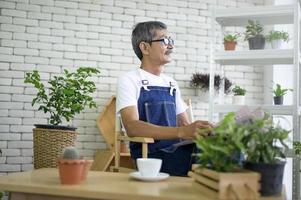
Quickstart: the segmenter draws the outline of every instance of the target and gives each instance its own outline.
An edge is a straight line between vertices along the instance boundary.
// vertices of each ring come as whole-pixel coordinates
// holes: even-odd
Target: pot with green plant
[[[233,95],[234,93],[233,100],[233,104],[238,105],[245,105],[245,99],[246,89],[243,88],[238,85],[234,85],[236,86],[232,89]]]
[[[200,152],[196,154],[197,162],[199,164],[198,168],[194,169],[193,177],[197,183],[196,185],[202,188],[206,188],[206,190],[212,199],[258,199],[259,195],[258,191],[259,185],[259,174],[242,169],[242,152],[245,152],[245,147],[242,140],[245,133],[245,129],[243,125],[236,123],[235,117],[235,113],[228,113],[218,125],[212,129],[199,129],[197,138],[195,142]],[[209,130],[214,135],[207,136]]]
[[[235,33],[231,34],[232,33],[226,33],[224,36],[224,49],[227,51],[231,50],[235,50],[237,43],[237,41],[240,36],[240,34],[239,33]]]
[[[263,34],[262,35],[263,30],[263,26],[259,23],[259,21],[248,20],[248,23],[246,27],[245,38],[246,41],[247,39],[249,44],[249,48],[250,50],[259,49],[264,49],[265,45],[265,38]]]
[[[193,74],[192,75],[190,82],[190,85],[195,88],[196,88],[196,91],[199,92],[198,96],[202,96],[202,100],[204,101],[208,101],[209,99],[208,90],[209,92],[209,87],[210,75],[207,73],[201,73],[197,72]],[[214,78],[214,87],[215,91],[219,91],[223,81],[224,81],[224,90],[225,94],[229,94],[231,91],[232,82],[227,78],[226,77],[222,77],[219,75],[215,75]]]
[[[273,96],[274,101],[274,105],[283,105],[284,95],[289,91],[293,91],[292,89],[282,88],[280,84],[278,84],[277,82],[276,87],[273,91],[274,97]]]
[[[57,159],[60,155],[64,147],[70,146],[74,146],[76,136],[75,127],[69,126],[64,126],[60,125],[64,119],[68,122],[73,119],[75,115],[83,111],[86,106],[92,108],[97,106],[91,95],[96,89],[94,81],[87,80],[91,77],[100,73],[97,69],[88,67],[80,67],[74,72],[70,72],[65,69],[63,74],[59,76],[53,76],[53,78],[47,82],[49,86],[46,87],[41,79],[38,71],[34,71],[26,74],[25,83],[33,84],[36,89],[38,90],[36,96],[32,101],[32,106],[38,104],[38,109],[50,115],[49,124],[35,124],[35,128],[33,130],[34,168],[57,167]]]
[[[279,126],[274,126],[272,119],[267,113],[262,119],[255,119],[250,123],[246,126],[246,130],[242,140],[246,151],[245,152],[246,160],[244,164],[244,168],[250,170],[255,171],[261,174],[261,193],[263,196],[278,195],[281,193],[282,187],[283,174],[285,163],[284,159],[285,155],[284,153],[288,147],[287,146],[284,141],[288,138],[289,131],[284,129]]]
[[[266,38],[265,36],[267,42],[271,43],[271,47],[274,49],[281,49],[283,47],[283,43],[289,41],[289,36],[288,32],[282,31],[276,31],[272,30],[274,31],[270,31],[268,35],[266,35]]]

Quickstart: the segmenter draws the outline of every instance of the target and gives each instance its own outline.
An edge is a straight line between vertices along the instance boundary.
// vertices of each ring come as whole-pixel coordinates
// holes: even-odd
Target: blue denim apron
[[[138,104],[139,120],[145,121],[155,125],[177,127],[176,104],[175,96],[176,94],[176,90],[170,82],[170,87],[148,86],[148,81],[142,78],[142,86],[140,90],[140,95],[138,99]],[[169,173],[170,175],[179,176],[187,176],[187,172],[191,169],[192,159],[191,155],[195,146],[194,144],[185,145],[185,146],[176,147],[173,145],[181,141],[177,139],[175,140],[157,140],[152,144],[148,144],[148,157],[153,158],[159,158],[163,160],[162,165],[161,172]],[[130,145],[131,154],[132,158],[136,160],[138,158],[142,157],[142,146],[140,143],[136,143],[132,142]]]

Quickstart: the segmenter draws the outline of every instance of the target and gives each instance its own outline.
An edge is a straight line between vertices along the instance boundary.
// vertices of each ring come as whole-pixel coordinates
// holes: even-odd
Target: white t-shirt
[[[159,76],[152,74],[142,69],[138,68],[127,73],[121,76],[118,81],[117,94],[116,111],[119,115],[120,110],[126,107],[131,106],[137,106],[138,98],[139,100],[140,90],[142,86],[142,80],[148,80],[148,86],[153,86],[170,87],[170,82],[174,83],[176,90],[176,113],[177,115],[186,111],[187,106],[182,100],[180,91],[178,85],[174,79],[163,74]]]

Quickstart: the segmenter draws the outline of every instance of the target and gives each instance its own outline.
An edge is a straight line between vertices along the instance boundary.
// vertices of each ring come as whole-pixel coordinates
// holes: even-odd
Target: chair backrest
[[[103,110],[97,119],[97,125],[101,133],[108,145],[108,148],[114,150],[115,142],[115,134],[116,108],[116,97],[114,96],[112,96],[108,101]]]
[[[188,108],[186,111],[189,119],[191,121],[189,122],[193,122],[196,120],[194,118],[192,106],[191,99],[186,99],[185,102],[187,104]]]

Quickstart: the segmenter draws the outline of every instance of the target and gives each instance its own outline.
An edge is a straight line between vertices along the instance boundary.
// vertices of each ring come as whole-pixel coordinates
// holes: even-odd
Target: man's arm
[[[139,120],[138,111],[136,106],[129,106],[124,108],[120,111],[123,124],[125,127],[128,136],[133,137],[151,137],[155,139],[174,139],[179,138],[188,139],[195,138],[197,133],[197,128],[211,128],[211,125],[206,121],[202,121],[198,120],[191,124],[185,126],[175,127],[168,127],[155,125]]]
[[[184,113],[181,113],[177,115],[177,122],[178,126],[182,126],[189,125],[191,123],[186,112],[182,112]]]

